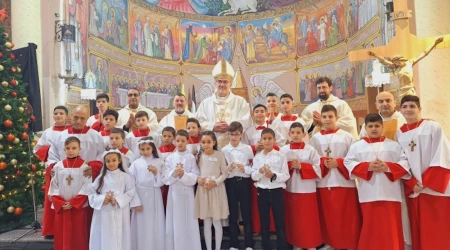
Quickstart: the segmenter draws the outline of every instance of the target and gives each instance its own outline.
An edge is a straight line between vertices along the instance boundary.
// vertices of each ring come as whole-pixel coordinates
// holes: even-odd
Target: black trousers
[[[239,244],[238,237],[239,233],[238,220],[238,209],[240,206],[240,209],[244,225],[245,247],[253,248],[254,242],[253,243],[252,227],[251,206],[250,187],[251,183],[250,178],[233,177],[226,180],[226,188],[228,200],[229,212],[230,212],[229,219],[229,232],[231,243],[230,247],[239,248]]]
[[[282,188],[270,189],[265,189],[257,188],[258,196],[258,207],[260,216],[261,232],[263,250],[271,250],[270,231],[270,208],[272,208],[276,231],[277,237],[277,250],[285,250],[286,246],[285,226],[284,219],[284,204],[283,197]]]

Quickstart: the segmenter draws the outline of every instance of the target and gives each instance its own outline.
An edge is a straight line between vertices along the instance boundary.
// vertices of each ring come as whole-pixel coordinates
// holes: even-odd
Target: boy
[[[261,226],[261,233],[263,250],[271,250],[270,229],[270,209],[271,207],[275,221],[277,240],[277,250],[284,250],[286,245],[284,218],[283,191],[286,187],[286,182],[290,177],[286,158],[280,152],[273,149],[273,145],[275,142],[275,134],[273,130],[269,128],[267,128],[262,131],[262,140],[264,147],[263,151],[254,157],[252,171],[252,179],[258,182],[256,184],[258,191],[258,208],[260,216]]]
[[[136,159],[140,156],[139,146],[138,148],[138,142],[140,138],[150,136],[154,139],[156,147],[159,147],[160,143],[159,144],[158,140],[160,137],[155,133],[157,132],[150,131],[150,128],[148,127],[149,119],[148,113],[145,111],[138,111],[135,116],[135,118],[137,129],[129,133],[126,137],[126,144],[129,148],[129,149],[133,151]]]
[[[359,184],[358,189],[359,200],[361,208],[363,222],[357,249],[371,250],[388,249],[395,249],[404,250],[404,239],[402,227],[401,202],[402,200],[400,178],[410,179],[408,162],[402,147],[396,142],[381,136],[383,128],[383,120],[379,114],[368,114],[365,119],[365,126],[368,136],[356,142],[351,146],[347,155],[344,160],[344,164],[348,170],[352,179],[357,179]]]
[[[405,181],[405,190],[411,226],[412,245],[413,249],[429,250],[430,249],[447,249],[450,244],[450,224],[444,218],[448,218],[448,214],[450,210],[450,187],[449,183],[450,177],[450,142],[446,137],[440,124],[434,121],[421,119],[421,107],[419,97],[412,95],[405,95],[401,100],[400,111],[404,116],[407,123],[400,128],[396,133],[396,137],[406,154],[410,164],[413,177],[410,181]]]
[[[343,161],[351,145],[354,141],[353,136],[349,133],[337,127],[337,109],[332,105],[323,105],[321,112],[321,122],[323,130],[313,135],[310,141],[310,145],[316,149],[321,158],[320,163],[322,178],[317,182],[317,186],[320,214],[322,233],[326,244],[336,249],[357,249],[359,237],[361,226],[361,213],[358,200],[358,196],[355,181],[350,179],[349,174],[343,163]]]
[[[261,104],[257,104],[253,109],[254,125],[247,128],[244,134],[242,141],[246,144],[250,145],[253,151],[254,156],[263,149],[263,144],[260,142],[261,138],[261,134],[262,130],[268,127],[266,118],[267,110],[265,106]],[[280,134],[276,132],[276,144],[274,144],[274,149],[279,150],[281,146],[285,145],[285,140]]]
[[[126,135],[124,131],[122,129],[118,128],[114,128],[110,131],[109,136],[109,144],[112,150],[113,149],[117,149],[123,154],[122,159],[122,164],[124,168],[124,169],[128,174],[128,169],[131,164],[132,161],[135,157],[134,153],[126,147],[124,146]]]
[[[231,123],[228,128],[228,132],[230,143],[221,150],[228,164],[228,170],[229,174],[225,183],[226,187],[230,215],[229,216],[229,232],[231,244],[230,250],[237,250],[239,246],[238,237],[238,209],[239,206],[244,224],[244,233],[246,250],[251,250],[253,247],[252,222],[250,196],[250,177],[252,172],[251,163],[253,156],[252,148],[248,145],[241,143],[241,139],[243,134],[243,127],[241,123],[235,121]]]
[[[282,114],[278,112],[279,104],[278,97],[273,93],[268,93],[265,100],[268,111],[266,115],[267,117],[268,123],[271,124],[275,119],[280,117],[281,115]]]
[[[321,176],[320,166],[320,157],[315,149],[310,145],[305,144],[302,140],[306,134],[302,125],[295,121],[290,127],[289,131],[289,135],[292,140],[290,144],[282,147],[280,151],[286,158],[288,162],[290,177],[286,184],[285,200],[286,234],[287,241],[294,246],[294,249],[302,249],[315,250],[318,245],[322,244],[323,241],[319,216],[319,210],[317,202],[316,187],[316,181],[320,180]]]
[[[50,143],[56,136],[58,134],[67,128],[66,121],[68,114],[68,109],[63,106],[55,106],[53,113],[53,117],[55,124],[54,126],[45,130],[42,135],[39,139],[37,144],[33,149],[33,153],[42,161],[46,163],[48,158],[48,154],[50,147]],[[51,175],[50,171],[45,171],[45,181],[44,204],[44,213],[42,227],[42,235],[46,239],[52,239],[54,234],[54,211],[51,207],[51,203],[48,198],[48,192],[50,184],[51,179]],[[46,168],[49,165],[45,164]],[[47,169],[50,170],[51,168]]]
[[[96,100],[96,106],[99,110],[99,114],[94,115],[90,117],[87,121],[86,126],[90,127],[95,130],[100,132],[103,128],[104,127],[103,120],[104,112],[108,109],[109,97],[106,93],[101,93],[97,95]],[[117,118],[116,121],[117,123]]]
[[[283,137],[284,138],[288,140],[288,144],[291,140],[289,136],[289,131],[290,125],[294,122],[299,122],[303,125],[305,124],[304,123],[302,119],[297,115],[293,115],[292,113],[293,105],[293,98],[290,94],[284,93],[280,98],[281,108],[282,114],[280,117],[275,119],[270,126],[272,129],[280,133]],[[306,137],[302,140],[308,143],[309,139],[308,136],[304,136]]]
[[[161,155],[164,162],[167,158],[170,155],[175,151],[176,147],[173,143],[174,139],[175,139],[176,133],[175,129],[172,127],[168,126],[163,128],[162,133],[162,145],[159,149]],[[167,203],[168,187],[169,186],[165,185],[161,187],[161,191],[163,199],[164,208],[166,208]]]
[[[195,204],[194,186],[200,173],[194,156],[186,148],[188,142],[189,134],[184,130],[178,130],[176,136],[176,143],[177,151],[172,154],[166,159],[165,166],[165,171],[163,175],[163,183],[170,186],[168,195],[166,219],[166,249],[179,250],[189,249],[192,250],[201,250],[200,234],[198,220],[193,217]]]
[[[114,110],[109,109],[104,112],[102,116],[103,121],[103,127],[100,132],[101,135],[104,141],[104,145],[106,150],[107,150],[111,147],[110,142],[110,138],[109,136],[111,132],[115,127],[117,123],[118,116],[118,112]]]

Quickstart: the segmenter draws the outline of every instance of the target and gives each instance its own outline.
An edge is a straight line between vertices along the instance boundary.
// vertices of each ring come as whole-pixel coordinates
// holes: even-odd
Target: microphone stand
[[[11,241],[10,243],[14,243],[30,233],[31,232],[35,233],[42,228],[38,221],[37,216],[38,211],[37,210],[36,200],[35,187],[35,183],[34,179],[35,173],[32,173],[31,176],[32,197],[33,203],[34,216],[34,220],[31,224],[31,229],[26,232],[17,238]],[[28,141],[27,139],[28,144],[29,158],[29,165],[31,168],[32,162],[30,137],[32,136],[28,136]],[[33,137],[36,133],[32,130],[31,130]],[[32,121],[32,127],[35,121]]]

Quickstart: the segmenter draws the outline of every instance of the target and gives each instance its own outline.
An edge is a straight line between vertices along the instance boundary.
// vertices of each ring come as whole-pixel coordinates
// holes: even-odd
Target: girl
[[[188,151],[195,156],[200,149],[200,138],[201,128],[200,124],[198,120],[194,118],[188,118],[187,121],[186,125],[186,129],[189,134],[189,136],[187,148]]]
[[[103,153],[103,157],[105,164],[100,175],[93,183],[89,197],[89,204],[94,210],[91,227],[90,241],[89,248],[97,250],[131,250],[130,235],[130,203],[135,195],[135,185],[131,176],[125,173],[121,161],[121,152],[116,149],[112,149]]]
[[[195,158],[186,148],[189,136],[188,132],[184,130],[179,130],[176,135],[176,141],[177,151],[166,158],[165,168],[165,172],[163,176],[163,180],[164,184],[169,185],[169,190],[167,202],[166,236],[165,247],[166,250],[183,250],[188,248],[191,250],[200,250],[201,248],[199,228],[197,219],[193,216],[194,212],[194,186],[197,180],[199,173]]]
[[[54,249],[59,250],[65,249],[70,250],[87,250],[89,242],[88,233],[88,199],[89,189],[92,182],[92,178],[83,176],[83,171],[87,169],[88,165],[78,155],[81,150],[80,145],[80,140],[76,137],[72,136],[65,139],[64,148],[67,158],[57,163],[53,168],[55,174],[51,181],[48,195],[53,204],[53,208],[55,212],[54,231]]]
[[[195,214],[196,218],[204,220],[204,233],[207,250],[212,250],[212,235],[211,226],[214,225],[215,231],[215,236],[216,250],[220,250],[223,232],[222,229],[221,219],[227,219],[229,214],[228,203],[224,182],[228,176],[227,169],[227,165],[224,157],[221,152],[217,151],[217,140],[214,132],[210,131],[205,131],[201,133],[201,147],[196,160],[200,170],[200,176],[197,180],[198,186],[195,201]]]
[[[133,162],[129,169],[130,175],[134,178],[136,185],[136,190],[137,194],[130,204],[133,209],[131,220],[131,233],[132,237],[131,244],[133,250],[156,250],[165,249],[164,244],[165,224],[165,216],[160,186],[164,185],[162,184],[161,170],[164,162],[159,158],[157,150],[152,137],[145,137],[139,140],[138,145],[140,152],[140,158]]]

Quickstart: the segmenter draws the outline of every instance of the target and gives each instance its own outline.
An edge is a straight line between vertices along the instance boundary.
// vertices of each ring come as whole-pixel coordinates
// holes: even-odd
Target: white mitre
[[[228,63],[228,61],[224,59],[221,60],[221,61],[217,63],[213,69],[212,74],[215,80],[219,79],[220,78],[229,78],[230,80],[234,77],[235,73],[235,72],[230,63]]]

